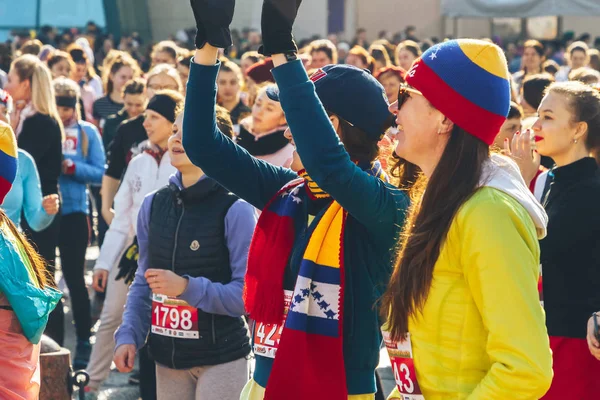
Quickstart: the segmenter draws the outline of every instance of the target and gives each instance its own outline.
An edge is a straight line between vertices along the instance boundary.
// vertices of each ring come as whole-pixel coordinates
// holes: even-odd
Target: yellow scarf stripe
[[[340,257],[342,246],[342,233],[345,217],[345,211],[335,200],[326,211],[312,234],[304,255],[304,259],[312,261],[319,265],[335,268],[340,268]]]

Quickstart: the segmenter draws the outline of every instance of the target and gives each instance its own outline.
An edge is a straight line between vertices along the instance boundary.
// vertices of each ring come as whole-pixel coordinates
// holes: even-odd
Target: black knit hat
[[[170,122],[174,123],[176,118],[175,113],[177,106],[177,102],[171,97],[165,94],[157,94],[148,102],[147,110],[151,110],[157,112]]]

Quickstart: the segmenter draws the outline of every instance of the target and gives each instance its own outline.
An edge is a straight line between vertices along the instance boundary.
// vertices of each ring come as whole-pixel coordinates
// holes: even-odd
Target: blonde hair
[[[170,40],[166,40],[160,42],[153,46],[151,55],[151,59],[155,57],[157,53],[162,52],[169,54],[169,56],[173,58],[175,63],[174,66],[177,62],[178,58],[182,53],[182,49],[176,43]]]
[[[34,55],[27,54],[19,57],[12,62],[11,69],[13,68],[21,81],[29,80],[31,87],[31,101],[33,106],[36,111],[42,114],[47,115],[56,120],[61,130],[61,135],[64,141],[64,131],[62,123],[56,107],[54,89],[52,85],[52,79],[50,71],[48,67]]]
[[[64,77],[60,77],[54,80],[54,88],[56,97],[67,97],[76,99],[76,105],[75,107],[76,117],[78,121],[82,119],[81,114],[81,110],[80,103],[81,93],[79,85],[74,81],[70,79]],[[82,151],[84,157],[87,157],[89,148],[89,140],[86,134],[82,131],[81,139]]]
[[[175,67],[169,64],[158,64],[151,69],[148,73],[146,77],[146,86],[148,87],[152,78],[161,74],[165,74],[171,78],[175,81],[178,87],[178,92],[182,92],[183,85],[181,79],[180,75]]]

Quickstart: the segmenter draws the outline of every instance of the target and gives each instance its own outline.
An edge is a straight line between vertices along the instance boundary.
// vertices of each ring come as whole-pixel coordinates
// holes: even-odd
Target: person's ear
[[[576,123],[575,129],[575,133],[573,139],[576,144],[579,141],[583,141],[588,131],[588,123],[583,121],[581,122]]]
[[[450,119],[445,116],[443,116],[443,120],[441,121],[440,126],[438,129],[438,134],[450,134],[454,128],[454,124]]]

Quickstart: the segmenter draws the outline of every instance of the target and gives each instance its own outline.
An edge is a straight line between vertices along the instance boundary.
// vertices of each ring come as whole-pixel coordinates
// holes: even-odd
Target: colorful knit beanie
[[[486,41],[467,39],[460,39],[441,43],[431,47],[416,60],[406,75],[407,84],[420,91],[431,104],[458,126],[487,144],[491,145],[505,120],[510,108],[510,92],[509,75],[506,58],[499,47]]]
[[[16,176],[18,161],[16,139],[12,129],[7,123],[0,122],[0,205],[3,202],[5,197],[10,190]]]

